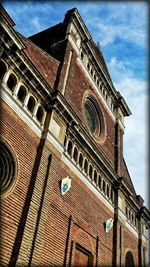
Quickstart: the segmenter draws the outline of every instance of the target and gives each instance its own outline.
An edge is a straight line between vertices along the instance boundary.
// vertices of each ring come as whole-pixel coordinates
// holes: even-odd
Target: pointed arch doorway
[[[135,267],[135,265],[133,255],[129,250],[126,254],[125,261],[125,267]]]

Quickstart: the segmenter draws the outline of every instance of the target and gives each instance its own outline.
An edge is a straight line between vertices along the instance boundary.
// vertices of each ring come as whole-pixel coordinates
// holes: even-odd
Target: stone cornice
[[[85,38],[90,39],[92,38],[86,26],[79,13],[77,9],[75,8],[74,8],[70,10],[65,14],[64,24],[65,23],[67,22],[68,24],[68,20],[70,23],[72,19],[73,21],[78,28],[79,26],[82,30],[82,34],[83,32],[82,38],[85,37],[83,38],[87,37]]]
[[[119,189],[125,194],[126,198],[126,202],[128,202],[131,207],[136,211],[136,217],[139,218],[143,217],[146,223],[147,228],[150,228],[150,211],[144,206],[141,207],[140,204],[138,204],[135,200],[133,195],[125,183],[123,177],[119,177],[119,179],[118,180],[114,182],[114,189]]]
[[[2,20],[6,21],[7,23],[8,24],[13,27],[14,25],[15,27],[15,23],[14,22],[5,10],[1,4],[0,3],[0,7],[1,19]]]
[[[5,41],[2,36],[1,39],[1,44],[3,45],[4,49],[3,54],[4,52],[5,56],[12,66],[14,66],[17,71],[18,71],[20,76],[27,81],[30,85],[31,86],[33,86],[34,90],[36,90],[36,93],[41,96],[44,100],[49,99],[52,91],[52,87],[51,89],[50,86],[45,80],[36,68],[31,61],[24,52],[25,46],[20,49],[20,46],[16,51],[12,50],[11,51],[11,46],[5,42]],[[11,35],[9,35],[12,41],[12,45],[14,42],[14,35],[18,36],[17,35],[12,29]],[[26,69],[23,73],[23,71],[19,69],[22,62],[25,66]],[[29,78],[26,73],[27,73],[27,69],[30,72],[33,79]],[[36,87],[37,88],[39,89],[37,91]],[[19,36],[18,39],[19,40],[20,40]],[[41,90],[40,88],[41,86]]]
[[[139,219],[143,218],[145,220],[147,229],[149,229],[150,227],[150,211],[144,206],[142,206],[139,211],[138,210],[137,216]]]
[[[26,47],[22,41],[18,36],[18,35],[12,27],[16,24],[13,21],[6,12],[3,8],[3,7],[0,6],[0,10],[1,16],[0,23],[2,27],[9,35],[12,39],[13,41],[19,49],[24,49]]]
[[[117,91],[118,97],[116,103],[116,107],[120,107],[120,108],[122,111],[124,115],[124,116],[128,116],[132,114],[129,108],[122,95],[118,92]]]

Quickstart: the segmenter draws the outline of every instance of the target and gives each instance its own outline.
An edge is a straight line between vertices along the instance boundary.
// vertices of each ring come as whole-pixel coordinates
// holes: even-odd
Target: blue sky
[[[15,29],[27,37],[63,21],[66,11],[76,6],[95,42],[99,42],[102,51],[114,84],[117,90],[119,90],[127,102],[132,112],[132,116],[125,118],[124,151],[124,156],[137,193],[143,197],[148,205],[148,117],[148,3],[140,1],[130,2],[108,1],[104,2],[98,1],[73,1],[63,1],[59,2],[55,1],[40,2],[36,1],[4,1],[3,6],[16,24]]]

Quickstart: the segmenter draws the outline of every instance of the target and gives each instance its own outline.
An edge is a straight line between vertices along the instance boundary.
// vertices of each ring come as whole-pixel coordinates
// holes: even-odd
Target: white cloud
[[[41,26],[39,17],[35,17],[31,19],[31,24],[35,27],[35,31],[38,31],[36,32],[41,31]]]
[[[101,46],[105,46],[114,42],[115,38],[118,37],[127,41],[135,43],[141,46],[145,46],[145,42],[147,42],[146,38],[145,29],[148,28],[148,20],[142,18],[148,17],[147,11],[148,13],[147,5],[144,3],[132,4],[134,3],[109,3],[109,2],[104,5],[103,3],[99,3],[99,6],[97,6],[97,12],[96,10],[96,6],[90,4],[83,9],[83,13],[86,17],[86,22],[89,28],[94,24],[94,29],[95,35],[97,40],[99,40]],[[100,12],[101,9],[104,12]],[[107,6],[107,11],[106,9]]]
[[[105,24],[105,20],[103,23],[99,18],[95,18],[93,22],[96,25],[95,30],[97,36],[96,37],[98,41],[98,39],[100,40],[100,44],[102,47],[107,45],[113,43],[117,37],[119,37],[124,40],[130,42],[136,43],[136,44],[141,46],[145,46],[146,40],[145,29],[135,27],[134,25],[129,25],[125,24],[121,25],[120,26],[119,21],[117,25],[112,25],[110,21],[110,24]]]
[[[99,41],[101,46],[105,46],[114,42],[116,37],[136,43],[137,45],[144,46],[147,41],[145,34],[145,29],[148,28],[148,21],[142,18],[148,17],[147,11],[148,13],[147,5],[144,3],[129,3],[97,2],[98,3],[87,2],[75,3],[70,1],[63,4],[58,2],[54,3],[45,2],[43,3],[37,2],[36,4],[31,1],[26,1],[25,3],[15,2],[12,9],[12,7],[9,1],[4,1],[4,5],[12,18],[15,18],[16,25],[19,27],[20,21],[19,22],[20,16],[23,21],[30,21],[33,13],[35,17],[40,16],[41,25],[53,20],[57,23],[55,18],[57,17],[59,22],[59,18],[61,15],[63,21],[64,11],[76,6],[83,17],[88,28],[92,30],[92,36],[95,35],[97,41]],[[46,27],[51,26],[50,22]],[[26,31],[24,28],[23,30],[25,33]],[[29,28],[29,22],[28,25]]]
[[[114,82],[118,81],[116,82],[123,80],[121,79],[125,77],[125,76],[127,77],[132,76],[132,73],[129,68],[129,63],[124,60],[125,61],[120,61],[120,60],[118,61],[116,57],[112,57],[108,63],[108,68],[112,76]],[[125,87],[126,83],[121,85],[123,86],[123,89],[127,89]]]
[[[109,67],[113,73],[113,77],[116,82],[114,84],[117,90],[119,90],[125,99],[131,110],[132,114],[131,116],[126,118],[125,121],[124,147],[124,156],[127,163],[127,166],[137,193],[141,195],[147,202],[148,200],[147,192],[148,174],[148,151],[147,147],[148,137],[148,109],[148,86],[147,82],[136,77],[134,75],[127,67],[125,62],[121,61],[118,62],[116,58],[112,58],[109,63]]]

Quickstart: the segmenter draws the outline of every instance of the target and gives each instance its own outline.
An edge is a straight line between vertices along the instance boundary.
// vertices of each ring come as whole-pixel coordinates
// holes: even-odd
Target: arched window
[[[135,266],[134,261],[134,259],[132,254],[129,250],[126,254],[125,261],[125,267],[134,267]]]
[[[72,150],[73,146],[71,141],[69,139],[68,146],[67,150],[69,155],[71,156],[72,154]]]
[[[66,147],[67,141],[67,136],[65,134],[64,143],[65,148]]]
[[[10,74],[10,75],[7,81],[7,85],[9,89],[13,92],[15,87],[17,83],[17,79],[15,75],[14,74]]]
[[[84,170],[87,175],[88,167],[88,163],[87,159],[85,159],[84,164]]]
[[[83,52],[81,52],[81,58],[83,61],[84,56]]]
[[[90,64],[88,62],[87,67],[88,71],[90,68]]]
[[[27,106],[28,110],[32,113],[34,109],[35,105],[35,101],[34,97],[30,96]]]
[[[93,170],[92,165],[90,165],[89,170],[89,177],[92,179]]]
[[[131,222],[133,223],[134,220],[134,216],[132,212],[131,217]]]
[[[100,85],[100,89],[102,92],[103,85],[101,81]]]
[[[125,211],[127,219],[128,217],[128,210],[126,206]]]
[[[135,214],[134,212],[133,219],[133,224],[135,228],[135,221],[136,217],[135,219]]]
[[[3,78],[7,70],[6,64],[2,61],[0,61],[0,81],[4,79]]]
[[[43,117],[44,113],[43,108],[40,106],[39,105],[36,115],[36,117],[39,122],[42,122]]]
[[[102,88],[102,93],[105,99],[105,93],[106,91],[104,85]]]
[[[25,98],[27,94],[26,88],[23,86],[22,85],[19,89],[18,94],[18,98],[23,104],[24,102]]]
[[[77,161],[78,151],[76,146],[74,149],[73,155],[73,159],[75,160],[76,163]]]
[[[101,188],[101,177],[102,176],[98,175],[98,186],[100,190]]]
[[[97,172],[98,171],[94,170],[94,183],[97,184]]]
[[[105,92],[105,96],[106,102],[108,99],[108,95],[106,90]]]
[[[113,204],[113,192],[112,187],[110,193],[110,198]]]
[[[103,182],[102,189],[105,194],[105,190],[106,184],[104,179]]]
[[[108,199],[109,197],[109,185],[107,183],[107,193],[106,191],[107,194]]]
[[[80,152],[79,161],[79,165],[82,169],[83,161],[83,156]]]
[[[111,107],[112,112],[114,112],[114,104],[112,102]]]
[[[131,214],[129,209],[128,217],[129,221],[131,218]]]

